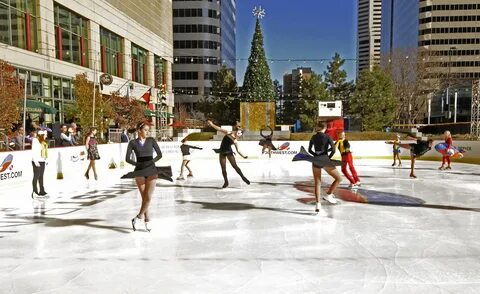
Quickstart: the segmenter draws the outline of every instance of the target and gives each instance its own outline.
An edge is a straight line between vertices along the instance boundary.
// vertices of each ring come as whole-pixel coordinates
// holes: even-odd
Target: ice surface
[[[480,293],[480,166],[454,163],[452,171],[438,171],[439,162],[418,162],[417,179],[409,179],[408,160],[402,168],[392,168],[388,160],[355,160],[356,167],[363,185],[356,193],[348,190],[346,179],[336,194],[343,201],[338,205],[321,204],[327,216],[314,215],[311,175],[311,167],[308,163],[264,158],[239,160],[239,166],[252,183],[249,187],[229,168],[230,187],[224,190],[218,160],[192,160],[191,165],[195,178],[170,183],[159,180],[151,206],[153,232],[131,231],[130,220],[139,209],[140,200],[132,180],[120,181],[119,177],[129,169],[101,170],[98,182],[84,180],[81,170],[77,179],[48,180],[46,186],[52,197],[47,201],[31,201],[29,186],[0,193],[0,293],[423,293]],[[174,162],[174,178],[178,175],[180,162]],[[324,173],[323,180],[326,185],[332,180]]]

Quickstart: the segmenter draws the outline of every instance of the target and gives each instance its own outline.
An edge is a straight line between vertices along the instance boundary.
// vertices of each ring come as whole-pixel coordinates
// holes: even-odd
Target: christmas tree
[[[275,93],[267,60],[265,54],[263,40],[263,36],[259,20],[263,15],[263,11],[254,10],[255,17],[257,16],[255,32],[253,37],[250,56],[248,60],[248,66],[244,78],[244,82],[242,90],[242,98],[248,101],[269,101],[275,99]]]

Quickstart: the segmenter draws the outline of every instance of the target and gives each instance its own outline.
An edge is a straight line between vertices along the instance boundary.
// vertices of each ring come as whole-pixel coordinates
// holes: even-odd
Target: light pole
[[[24,96],[23,115],[23,128],[24,132],[23,137],[23,150],[25,150],[26,136],[26,129],[27,131],[26,124],[26,111],[27,93],[27,83],[29,71],[27,71],[25,72],[24,89]]]
[[[459,92],[455,91],[454,102],[454,123],[458,122],[457,121],[457,105],[458,97],[458,93]]]
[[[446,98],[446,102],[448,109],[448,117],[450,120],[451,115],[450,114],[450,100],[449,93],[450,83],[451,65],[451,55],[452,51],[458,49],[454,46],[452,46],[451,48],[450,46],[448,53],[449,59],[448,64],[447,83]],[[443,111],[443,103],[442,104],[442,113]],[[442,101],[443,102],[443,98]]]

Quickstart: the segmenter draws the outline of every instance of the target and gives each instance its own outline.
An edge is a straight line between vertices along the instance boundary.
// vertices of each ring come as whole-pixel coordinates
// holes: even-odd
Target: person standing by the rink
[[[444,152],[446,153],[442,155],[442,164],[440,168],[439,166],[439,170],[449,170],[451,169],[451,165],[450,154],[447,153],[449,152]],[[447,151],[451,149],[453,145],[453,142],[452,137],[450,131],[448,131],[448,130],[444,132],[444,137],[446,148]],[[446,168],[445,165],[445,164],[447,164]]]
[[[196,146],[192,146],[187,144],[188,140],[189,139],[185,138],[181,141],[183,143],[180,147],[182,154],[182,162],[180,174],[177,180],[184,180],[183,174],[184,168],[185,167],[189,172],[190,173],[186,176],[189,177],[193,177],[193,175],[192,171],[189,167],[188,165],[190,162],[190,149],[195,149],[202,150],[202,148]]]
[[[120,139],[121,143],[128,143],[130,141],[128,135],[127,130],[125,129],[123,129],[122,132]]]
[[[250,181],[244,176],[241,170],[238,166],[235,159],[234,153],[231,146],[234,145],[239,155],[245,159],[249,158],[240,152],[237,139],[243,135],[243,130],[239,126],[237,121],[233,132],[230,132],[219,127],[214,124],[208,119],[207,123],[216,130],[220,132],[225,134],[221,142],[219,149],[214,149],[215,153],[219,153],[219,159],[221,167],[224,180],[224,184],[222,188],[228,187],[229,183],[227,175],[226,166],[226,161],[227,159],[235,170],[240,176],[245,183],[249,185]]]
[[[122,179],[129,178],[135,178],[136,183],[142,199],[142,204],[139,212],[131,221],[133,230],[136,231],[136,222],[143,219],[146,231],[150,231],[149,224],[150,219],[149,210],[150,202],[156,186],[156,181],[158,177],[171,181],[173,181],[171,178],[172,174],[170,166],[166,167],[156,167],[154,163],[162,158],[162,153],[157,143],[154,138],[148,136],[149,130],[149,126],[145,123],[138,123],[137,128],[138,138],[129,142],[126,155],[126,162],[135,165],[135,170],[123,176]],[[135,160],[132,159],[132,151],[135,155]],[[153,157],[153,152],[155,151],[156,155],[157,156]]]
[[[90,128],[90,129],[85,141],[85,145],[87,152],[87,159],[89,160],[89,164],[85,174],[85,176],[88,181],[89,178],[89,174],[91,168],[93,171],[95,180],[99,179],[98,178],[96,170],[95,161],[100,159],[97,143],[96,137],[97,129],[94,127]]]
[[[310,139],[308,152],[313,155],[317,160],[312,165],[315,189],[316,206],[315,211],[319,213],[320,207],[320,199],[319,201],[320,192],[322,167],[334,180],[334,181],[329,188],[326,195],[322,198],[333,204],[338,203],[333,193],[341,181],[341,177],[335,166],[336,165],[331,159],[335,153],[335,146],[331,138],[325,134],[326,128],[326,123],[322,121],[317,122],[316,134]]]
[[[335,144],[335,146],[341,154],[342,162],[342,169],[341,167],[342,172],[349,181],[350,183],[350,188],[357,188],[360,184],[360,180],[358,176],[355,168],[353,164],[353,160],[349,141],[346,139],[345,132],[340,132],[340,138]],[[347,169],[347,165],[350,170],[350,174]]]
[[[32,159],[33,175],[33,179],[32,183],[33,191],[31,195],[32,198],[50,198],[44,188],[44,175],[46,163],[48,156],[48,145],[46,141],[47,131],[45,130],[38,130],[36,134],[32,139]],[[40,190],[37,189],[40,188]]]

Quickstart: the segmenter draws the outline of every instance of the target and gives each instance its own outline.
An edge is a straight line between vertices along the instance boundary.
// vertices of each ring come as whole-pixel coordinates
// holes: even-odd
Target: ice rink
[[[220,189],[223,183],[218,160],[192,160],[191,165],[195,178],[174,182],[158,181],[151,208],[153,232],[131,230],[130,219],[135,216],[140,204],[140,198],[132,180],[120,181],[120,176],[131,169],[100,170],[98,181],[88,181],[79,174],[78,178],[47,181],[46,187],[52,198],[46,201],[31,200],[29,186],[2,192],[0,199],[0,293],[480,293],[480,166],[454,163],[452,171],[438,171],[439,162],[418,162],[417,179],[409,179],[409,160],[400,168],[392,168],[388,160],[355,160],[356,166],[363,185],[358,191],[348,190],[346,178],[336,193],[342,203],[335,205],[322,204],[327,216],[314,215],[311,168],[308,163],[264,158],[241,160],[237,158],[240,167],[252,183],[248,187],[229,166],[230,188]],[[164,162],[172,167],[177,178],[180,162]],[[324,172],[324,189],[331,180]]]

